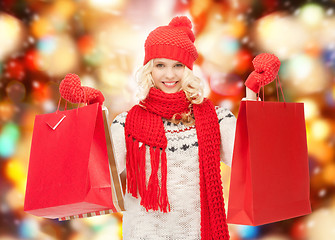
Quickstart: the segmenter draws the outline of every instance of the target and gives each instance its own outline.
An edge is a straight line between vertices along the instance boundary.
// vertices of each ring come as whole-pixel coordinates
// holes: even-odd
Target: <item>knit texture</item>
[[[196,123],[196,127],[199,146],[200,172],[200,181],[201,205],[201,217],[202,221],[201,228],[201,239],[209,240],[216,239],[220,240],[229,239],[229,234],[226,219],[222,189],[222,184],[220,174],[220,132],[219,127],[213,127],[218,125],[218,119],[213,106],[210,101],[204,101],[204,103],[194,108],[194,114]],[[203,209],[210,209],[207,211],[203,211]]]
[[[173,94],[167,94],[157,89],[152,88],[149,93],[149,97],[140,105],[145,107],[143,108],[137,105],[130,110],[125,125],[125,134],[127,149],[127,184],[128,190],[133,196],[137,198],[137,185],[142,199],[141,204],[148,210],[150,209],[157,210],[159,206],[163,212],[170,211],[170,207],[166,190],[166,153],[165,151],[167,143],[161,117],[166,116],[172,118],[164,112],[162,116],[157,114],[164,110],[165,102],[175,103],[170,105],[169,110],[175,113],[180,109],[185,112],[189,103],[183,91]],[[201,214],[201,235],[202,239],[229,239],[228,226],[227,228],[221,182],[220,169],[220,134],[218,120],[213,106],[209,100],[205,99],[203,103],[198,105],[193,105],[196,129],[198,138],[199,146]],[[138,140],[150,146],[150,154],[152,171],[148,185],[148,190],[146,191],[142,176],[145,171],[143,168],[145,159],[140,156],[145,156],[144,150],[139,150]],[[162,177],[160,190],[157,175],[160,155],[161,157],[161,171]],[[134,126],[140,123],[149,126],[152,131],[148,132],[142,127]],[[156,138],[155,146],[151,146],[147,143],[151,141]],[[153,109],[159,109],[159,111],[149,112]],[[181,105],[185,105],[185,109],[180,108]],[[165,138],[161,138],[163,133]],[[152,115],[150,118],[146,115]]]
[[[123,212],[123,240],[138,240],[142,239],[151,240],[167,240],[172,239],[197,240],[201,240],[201,214],[200,191],[199,157],[198,152],[198,141],[195,126],[187,126],[181,123],[177,124],[172,123],[163,118],[163,123],[168,144],[166,149],[167,159],[167,191],[171,208],[170,212],[166,213],[150,210],[148,213],[145,208],[140,204],[141,198],[135,198],[126,191],[125,198],[125,205],[126,211]],[[230,166],[232,157],[236,119],[230,111],[219,106],[216,110],[220,126],[221,146],[220,150],[221,154],[221,161]],[[124,132],[125,123],[127,116],[127,112],[123,112],[114,119],[111,127],[115,157],[119,173],[126,169],[126,146]],[[146,146],[146,180],[148,183],[151,172],[151,167],[149,150],[149,146]],[[223,176],[223,180],[228,180],[227,176]],[[160,179],[160,167],[158,173]]]
[[[59,87],[59,91],[62,97],[68,101],[74,103],[83,103],[85,102],[89,104],[97,103],[98,102],[101,106],[102,105],[104,101],[104,97],[100,91],[96,89],[84,86],[81,86],[81,82],[79,76],[75,74],[69,72],[61,82]]]
[[[125,127],[126,140],[127,146],[127,179],[128,191],[135,197],[137,197],[137,187],[142,200],[141,203],[147,210],[151,209],[158,210],[158,206],[164,212],[170,211],[170,208],[166,191],[166,150],[167,142],[161,117],[171,119],[175,113],[180,113],[187,112],[189,104],[183,91],[170,94],[166,94],[155,88],[151,88],[147,98],[138,105],[135,105],[129,112]],[[138,141],[150,146],[150,152],[152,172],[147,189],[143,180],[145,172],[144,166],[145,156],[145,147],[139,149]],[[162,176],[161,187],[160,189],[157,174],[160,159],[162,165],[161,172]]]
[[[274,54],[264,53],[263,53],[258,55],[254,58],[252,62],[255,69],[248,77],[245,83],[246,86],[250,89],[257,93],[259,92],[260,88],[261,87],[270,83],[275,79],[278,73],[281,64],[279,59]]]
[[[188,68],[193,69],[193,62],[197,59],[198,55],[197,51],[194,45],[195,38],[192,29],[192,23],[187,17],[183,16],[181,17],[176,17],[172,19],[168,26],[161,26],[152,31],[148,36],[145,42],[145,54],[144,65],[150,60],[156,58],[166,58],[175,60],[180,62],[187,66]]]

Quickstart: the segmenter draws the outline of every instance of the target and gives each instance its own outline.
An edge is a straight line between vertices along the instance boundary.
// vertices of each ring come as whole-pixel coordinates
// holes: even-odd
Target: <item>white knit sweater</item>
[[[168,142],[166,151],[167,157],[167,192],[171,210],[170,212],[166,213],[150,210],[147,212],[145,208],[140,205],[140,196],[136,199],[126,192],[125,197],[125,207],[126,211],[123,212],[123,240],[197,240],[201,238],[200,223],[201,217],[200,212],[201,208],[200,203],[200,190],[198,144],[195,126],[187,127],[181,123],[177,125],[163,119],[166,137]],[[236,121],[235,116],[228,110],[217,106],[216,110],[220,125],[221,143],[221,161],[231,167]],[[125,170],[126,162],[126,149],[124,132],[125,120],[128,112],[123,112],[116,117],[113,122],[111,128],[113,142],[115,149],[115,156],[119,173]],[[151,173],[151,167],[149,155],[149,151],[147,151],[146,172],[147,184]],[[161,177],[159,168],[158,174],[159,180]]]

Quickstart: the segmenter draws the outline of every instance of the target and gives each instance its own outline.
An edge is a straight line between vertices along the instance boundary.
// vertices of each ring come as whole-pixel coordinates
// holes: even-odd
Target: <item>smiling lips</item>
[[[178,82],[179,81],[175,81],[173,82],[162,82],[166,87],[171,88],[175,87]]]

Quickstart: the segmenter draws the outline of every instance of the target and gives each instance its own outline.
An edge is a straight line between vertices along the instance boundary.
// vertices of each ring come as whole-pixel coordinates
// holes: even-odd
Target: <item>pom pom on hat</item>
[[[190,20],[185,16],[180,16],[182,17],[174,17],[169,24],[169,26],[174,27],[183,27],[185,31],[188,35],[193,44],[195,40],[195,39],[194,35],[192,31],[192,24]]]
[[[147,38],[145,42],[145,54],[144,65],[150,60],[156,58],[165,58],[175,60],[180,62],[187,66],[188,68],[193,69],[193,62],[197,59],[198,55],[197,51],[194,45],[195,38],[192,29],[192,24],[190,20],[185,16],[178,17],[174,17],[171,21],[168,26],[161,26],[152,31]]]
[[[192,24],[190,20],[185,16],[178,16],[176,17],[175,17],[170,21],[169,26],[176,27],[189,27],[187,28],[192,29]]]

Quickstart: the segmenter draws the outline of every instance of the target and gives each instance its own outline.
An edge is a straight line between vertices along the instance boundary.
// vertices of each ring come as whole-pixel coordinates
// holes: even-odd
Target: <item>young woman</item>
[[[139,71],[139,86],[141,90],[141,97],[140,102],[127,112],[123,112],[114,119],[111,128],[116,160],[119,168],[119,172],[126,170],[127,178],[127,187],[125,197],[125,212],[123,212],[123,240],[168,240],[183,239],[196,240],[229,239],[229,234],[226,219],[220,172],[220,160],[231,167],[236,120],[233,114],[227,109],[220,107],[214,107],[210,101],[203,96],[203,90],[199,78],[195,77],[192,72],[193,64],[198,55],[194,43],[194,37],[190,20],[186,17],[175,17],[168,26],[161,26],[152,31],[147,38],[145,44],[145,56],[144,65]],[[247,90],[247,98],[256,99],[255,92]],[[259,83],[251,79],[254,88]]]

